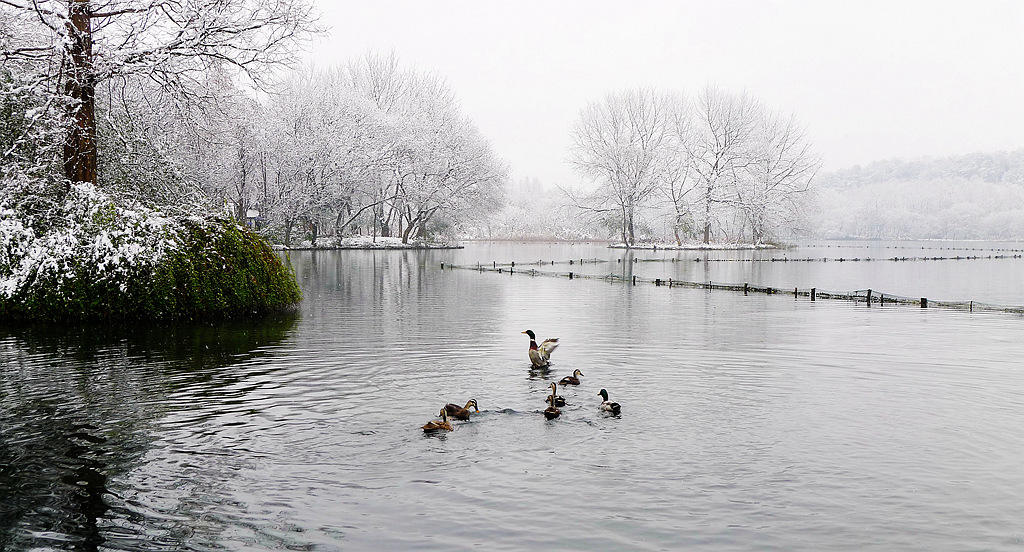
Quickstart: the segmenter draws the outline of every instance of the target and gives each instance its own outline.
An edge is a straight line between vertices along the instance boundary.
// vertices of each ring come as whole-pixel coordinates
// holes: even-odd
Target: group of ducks
[[[545,340],[538,346],[535,333],[531,330],[522,332],[530,337],[529,359],[535,368],[548,368],[551,354],[558,345],[558,338],[550,338]],[[549,404],[544,413],[549,420],[561,415],[557,407],[566,405],[564,397],[557,395],[557,383],[550,383],[551,394],[545,399]],[[598,394],[603,399],[599,406],[600,410],[616,414],[620,414],[621,406],[616,402],[611,402],[608,397],[607,389],[601,389]],[[558,383],[564,386],[572,385],[577,387],[581,382],[579,378],[583,376],[582,370],[576,369],[571,376],[565,376]]]
[[[460,407],[456,404],[452,403],[447,404],[440,410],[439,414],[441,421],[433,420],[425,424],[422,428],[425,432],[444,431],[453,431],[453,427],[449,420],[449,416],[455,419],[462,420],[469,420],[470,416],[470,406],[478,413],[479,410],[476,399],[470,399],[464,407]]]
[[[450,431],[454,429],[448,418],[460,420],[469,420],[472,408],[474,412],[479,412],[476,399],[470,399],[464,407],[451,403],[445,405],[439,412],[440,420],[432,420],[421,427],[425,432]],[[535,334],[531,329],[522,332],[530,337],[529,357],[534,368],[547,368],[552,353],[558,345],[558,338],[548,338],[538,345]],[[565,398],[557,394],[557,384],[579,386],[581,382],[580,378],[584,375],[581,370],[576,369],[571,376],[565,376],[557,383],[552,382],[549,387],[551,392],[545,400],[549,405],[543,412],[546,418],[550,420],[558,417],[561,413],[559,406],[566,406]],[[599,410],[618,415],[621,409],[619,403],[610,401],[607,389],[601,389],[598,394],[603,399],[599,406]]]

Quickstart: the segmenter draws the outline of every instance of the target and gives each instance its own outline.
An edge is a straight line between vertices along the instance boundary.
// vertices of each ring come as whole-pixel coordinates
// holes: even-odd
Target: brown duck
[[[559,383],[562,385],[580,385],[580,379],[578,379],[584,375],[579,369],[576,369],[571,376],[566,376],[561,379]]]
[[[440,421],[434,420],[427,422],[422,428],[424,432],[453,431],[453,427],[448,420],[446,409],[442,408],[439,413],[441,419]]]
[[[550,385],[551,393],[548,398],[549,402],[553,400],[553,406],[566,406],[566,401],[564,397],[557,395],[557,384],[553,382]]]
[[[456,404],[452,403],[447,404],[444,408],[445,412],[452,418],[459,420],[469,420],[471,412],[469,407],[472,407],[475,412],[479,412],[479,408],[475,399],[471,399],[466,403],[465,407],[460,407]]]
[[[554,406],[555,399],[555,395],[549,395],[546,400],[550,404],[543,412],[545,417],[549,420],[559,417],[561,413],[560,409]]]

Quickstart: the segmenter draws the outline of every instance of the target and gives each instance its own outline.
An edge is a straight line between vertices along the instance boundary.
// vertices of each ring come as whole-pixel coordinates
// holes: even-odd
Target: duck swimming
[[[543,412],[545,417],[549,420],[556,418],[561,415],[561,410],[554,406],[555,396],[550,394],[547,399],[547,402],[551,403]]]
[[[565,406],[566,404],[565,398],[556,394],[557,388],[557,383],[552,382],[549,387],[551,389],[551,393],[548,398],[549,402],[553,400],[553,406]]]
[[[453,427],[448,420],[446,409],[442,408],[439,413],[441,420],[439,421],[433,420],[422,426],[423,432],[434,432],[443,430],[446,431],[453,431]]]
[[[465,407],[460,407],[456,404],[450,403],[445,406],[444,409],[449,416],[458,420],[470,420],[471,411],[469,410],[471,406],[476,412],[479,412],[479,408],[475,399],[471,399],[466,403]]]
[[[601,389],[599,393],[598,393],[603,399],[599,406],[599,409],[606,412],[609,412],[616,415],[620,413],[620,407],[619,403],[609,401],[608,396],[606,389]]]
[[[548,366],[550,355],[558,345],[558,338],[550,338],[545,340],[538,346],[535,333],[531,330],[527,330],[521,333],[527,334],[530,338],[530,342],[529,357],[533,366],[539,368]]]
[[[579,377],[585,375],[578,369],[576,369],[571,376],[566,376],[561,379],[559,383],[563,385],[580,385],[580,381]]]

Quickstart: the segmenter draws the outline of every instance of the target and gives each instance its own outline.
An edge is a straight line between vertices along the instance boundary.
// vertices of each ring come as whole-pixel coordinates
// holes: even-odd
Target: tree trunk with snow
[[[97,156],[95,110],[96,77],[93,68],[93,47],[91,23],[92,12],[89,0],[72,0],[69,5],[69,17],[66,23],[67,39],[64,46],[66,59],[71,61],[65,85],[65,92],[70,99],[70,116],[71,122],[64,148],[64,170],[69,183],[82,182],[95,184],[97,180]]]

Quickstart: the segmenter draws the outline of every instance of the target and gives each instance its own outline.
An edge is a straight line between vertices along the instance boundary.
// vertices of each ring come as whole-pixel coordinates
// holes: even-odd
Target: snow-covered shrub
[[[38,234],[25,224],[26,218],[10,206],[4,205],[0,238],[7,244],[2,266],[7,269],[0,284],[0,295],[6,298],[22,295],[41,285],[52,288],[58,295],[79,278],[88,277],[97,285],[115,284],[123,290],[135,272],[151,272],[168,250],[177,246],[176,239],[169,226],[169,220],[150,210],[139,206],[129,209],[120,207],[90,184],[73,185],[69,194],[53,213],[49,213],[49,223],[44,231]]]
[[[233,313],[271,310],[296,303],[300,297],[295,279],[263,240],[232,222],[191,217],[169,217],[139,204],[118,203],[89,184],[72,185],[66,197],[49,211],[34,215],[23,210],[25,196],[10,192],[19,189],[17,183],[5,181],[0,198],[0,286],[0,315],[21,318],[140,318],[216,316]]]

